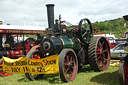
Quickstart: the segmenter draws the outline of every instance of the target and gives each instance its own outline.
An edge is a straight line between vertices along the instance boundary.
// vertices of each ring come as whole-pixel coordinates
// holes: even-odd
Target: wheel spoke
[[[74,72],[70,71],[71,74]]]
[[[69,69],[68,67],[65,72],[66,75]]]
[[[84,29],[86,32],[86,28],[84,27],[81,28]]]
[[[102,54],[100,53],[95,53],[98,54]]]
[[[101,63],[106,64],[107,60],[106,58],[103,58],[103,62]]]
[[[67,60],[68,63],[69,61],[69,56],[66,56]]]
[[[104,44],[104,43],[104,41],[101,45],[102,49]]]
[[[101,62],[99,59],[98,64],[99,67],[101,63]]]
[[[100,41],[99,44],[100,50],[102,50],[102,45]]]
[[[100,48],[99,50],[96,51],[100,53]]]
[[[97,51],[100,51],[100,49],[98,45],[97,47]]]
[[[81,36],[83,37],[88,33],[86,32]]]
[[[73,59],[71,55],[70,62],[72,62],[72,58]]]
[[[90,33],[90,26],[91,25],[87,24],[87,29]]]
[[[99,41],[98,46],[100,52],[101,54],[102,50],[101,43]]]
[[[71,59],[70,63],[74,63],[75,61],[73,57],[72,60]]]
[[[101,60],[101,56],[100,55],[97,59],[97,62],[100,58]]]
[[[68,66],[68,63],[64,63],[65,66]]]
[[[109,51],[107,50],[109,49],[107,49],[103,51],[104,53]]]

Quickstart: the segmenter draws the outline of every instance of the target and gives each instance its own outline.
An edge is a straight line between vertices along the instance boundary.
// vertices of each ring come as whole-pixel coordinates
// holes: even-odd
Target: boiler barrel
[[[79,40],[75,38],[71,38],[73,39],[67,37],[65,38],[60,38],[61,41],[63,46],[63,50],[65,48],[71,48],[75,50],[77,50],[81,48],[81,45],[79,44]],[[77,42],[76,43],[76,41],[77,41]]]
[[[42,41],[41,46],[42,51],[45,53],[55,54],[61,52],[62,49],[66,48],[70,48],[76,50],[80,49],[81,47],[81,46],[78,39],[74,38],[73,39],[66,37],[61,37],[63,38],[59,37],[53,37],[49,38],[46,38]]]

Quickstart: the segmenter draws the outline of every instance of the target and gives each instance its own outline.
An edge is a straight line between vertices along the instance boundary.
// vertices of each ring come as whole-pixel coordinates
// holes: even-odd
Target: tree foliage
[[[117,37],[123,37],[123,33],[127,31],[128,31],[128,22],[127,22],[122,18],[116,18],[118,19],[108,20],[100,22],[97,21],[91,24],[94,26],[97,26],[100,32],[103,31],[110,32],[116,36]],[[125,22],[127,26],[125,27],[124,28],[124,24]]]

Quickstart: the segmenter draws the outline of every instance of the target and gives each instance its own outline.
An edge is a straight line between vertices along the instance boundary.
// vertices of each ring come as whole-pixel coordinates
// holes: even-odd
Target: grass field
[[[75,80],[72,81],[67,83],[62,82],[59,78],[59,75],[58,74],[50,75],[52,74],[48,75],[46,75],[42,78],[44,79],[34,81],[30,81],[26,78],[24,74],[13,74],[7,77],[1,77],[0,80],[0,85],[119,85],[118,71],[118,67],[114,67],[110,66],[108,70],[103,72],[95,72],[89,67],[91,66],[87,66],[83,68],[82,68],[78,74],[77,75],[75,79]]]

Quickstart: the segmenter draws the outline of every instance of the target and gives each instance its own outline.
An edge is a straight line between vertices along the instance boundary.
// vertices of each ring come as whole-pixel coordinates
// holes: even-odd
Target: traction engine
[[[125,53],[123,54],[127,54],[126,55],[119,58],[120,59],[119,66],[119,75],[120,85],[128,85],[128,39],[127,37],[127,42],[125,44],[125,48],[124,49]],[[124,20],[128,21],[128,15],[125,15],[123,16]],[[120,52],[120,54],[121,54],[121,53]]]
[[[74,80],[77,74],[78,70],[80,70],[81,69],[83,65],[90,64],[90,65],[94,71],[102,71],[107,70],[109,65],[110,59],[110,49],[107,40],[103,37],[95,37],[93,36],[93,32],[92,25],[89,19],[85,18],[80,20],[78,27],[74,29],[67,29],[66,25],[63,23],[66,23],[66,21],[61,21],[61,17],[59,15],[59,20],[55,20],[55,25],[54,22],[54,4],[47,4],[48,21],[49,27],[48,26],[48,31],[53,31],[53,34],[48,36],[49,37],[44,38],[40,44],[35,46],[30,50],[26,56],[28,58],[32,58],[36,59],[43,58],[56,54],[60,55],[59,56],[59,69],[60,77],[62,81],[66,82]],[[42,78],[44,75],[45,74],[40,74],[34,75],[30,73],[25,73],[26,77],[30,80],[34,80]]]
[[[36,45],[36,41],[32,38],[27,38],[24,42],[20,43],[22,42],[16,43],[14,43],[14,40],[12,36],[11,35],[10,33],[8,37],[8,33],[6,39],[4,46],[0,49],[0,76],[4,76],[5,77],[11,75],[11,73],[7,73],[3,72],[3,68],[2,63],[3,61],[2,56],[6,56],[12,59],[16,59],[20,57],[24,56],[29,52],[32,47]]]

